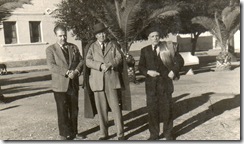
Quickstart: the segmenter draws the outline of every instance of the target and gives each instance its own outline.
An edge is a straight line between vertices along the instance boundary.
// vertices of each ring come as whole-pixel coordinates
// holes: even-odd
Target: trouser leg
[[[60,92],[54,92],[54,97],[56,102],[57,110],[58,121],[59,133],[62,136],[66,136],[64,137],[71,136],[72,134],[72,130],[69,116],[68,111],[69,107],[68,109],[68,102],[66,93]]]
[[[111,108],[113,114],[115,125],[117,129],[117,136],[120,137],[124,136],[123,125],[122,113],[119,105],[119,101],[118,97],[117,90],[113,89],[106,89],[106,94],[110,108]]]
[[[108,109],[107,102],[104,91],[100,91],[102,92],[94,92],[95,100],[96,107],[99,119],[100,130],[102,138],[103,137],[108,136]]]
[[[148,114],[149,130],[151,139],[152,138],[158,138],[160,129],[159,128],[160,123],[159,119],[158,104],[157,105],[158,101],[152,98],[147,98],[147,102]]]
[[[150,134],[150,138],[155,139],[157,139],[159,137],[159,133],[160,129],[159,130],[160,121],[159,116],[158,99],[156,92],[156,80],[151,80],[150,83],[146,83],[146,88],[147,102],[148,118],[149,130]]]
[[[173,122],[173,107],[172,98],[172,94],[170,93],[165,92],[162,98],[162,100],[160,100],[161,104],[160,105],[162,106],[161,111],[162,113],[161,114],[163,118],[162,117],[163,123],[163,132],[165,137],[167,138],[172,136]]]
[[[75,94],[68,96],[70,97],[69,110],[71,124],[73,132],[73,135],[76,135],[78,132],[78,128],[77,130],[78,124],[78,109],[79,111],[78,104],[78,91],[76,92],[73,93]]]

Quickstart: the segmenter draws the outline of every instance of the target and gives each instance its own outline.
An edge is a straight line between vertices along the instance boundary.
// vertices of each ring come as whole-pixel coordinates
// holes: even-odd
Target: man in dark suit
[[[60,139],[63,140],[79,139],[83,139],[85,137],[78,134],[77,126],[78,110],[78,99],[79,81],[78,77],[82,71],[83,64],[83,60],[80,54],[79,50],[76,45],[67,42],[67,38],[66,27],[62,25],[58,25],[54,28],[54,32],[57,38],[57,42],[55,44],[51,45],[46,49],[47,63],[51,72],[52,76],[52,87],[57,108],[58,123]]]
[[[117,130],[117,136],[118,140],[124,140],[124,133],[122,116],[122,112],[120,106],[118,94],[117,90],[121,88],[121,82],[119,76],[118,66],[122,61],[122,57],[120,53],[116,44],[110,41],[107,41],[106,33],[105,32],[107,28],[101,23],[94,25],[94,34],[97,40],[93,43],[90,46],[86,56],[86,64],[88,68],[90,68],[89,84],[91,89],[94,93],[96,109],[98,114],[100,127],[101,136],[100,136],[99,140],[104,140],[108,139],[108,108],[110,107],[113,113],[115,123]]]
[[[172,112],[172,108],[173,104],[172,102],[173,84],[172,79],[179,76],[179,71],[183,64],[182,57],[176,52],[176,48],[172,42],[160,42],[160,30],[153,27],[148,30],[148,39],[152,44],[142,48],[138,67],[140,72],[146,77],[145,83],[147,102],[148,115],[149,127],[150,136],[148,140],[155,140],[159,139],[160,125],[161,120],[163,120],[163,130],[166,140],[173,140],[172,131],[173,125]]]

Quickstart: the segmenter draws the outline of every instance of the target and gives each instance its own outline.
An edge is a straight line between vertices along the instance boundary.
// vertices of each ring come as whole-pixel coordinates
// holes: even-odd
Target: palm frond
[[[168,16],[172,16],[178,14],[180,10],[179,6],[176,4],[174,5],[170,5],[164,6],[164,7],[159,9],[153,10],[151,14],[149,15],[147,20],[151,21],[157,18],[163,18]]]
[[[116,13],[114,13],[113,6],[106,2],[103,2],[102,4],[104,11],[104,18],[105,18],[103,23],[108,27],[109,27],[109,29],[114,38],[116,38],[118,40],[122,39],[123,34],[119,26],[118,18],[117,17]]]
[[[216,30],[218,37],[219,35],[219,40],[222,45],[223,43],[223,41],[221,32],[220,25],[219,21],[217,17],[217,12],[215,12],[215,17],[214,18],[216,26],[217,26]]]
[[[228,31],[229,35],[229,38],[233,36],[240,28],[240,23],[239,23],[233,27]]]
[[[116,9],[116,13],[119,26],[120,28],[121,26],[121,11],[120,13],[121,10],[122,8],[123,10],[126,4],[126,0],[122,2],[121,7],[119,1],[120,0],[114,0],[115,7]]]
[[[217,29],[218,28],[216,22],[215,24],[215,19],[203,16],[197,16],[199,17],[195,17],[191,20],[193,24],[199,24],[209,31],[211,33],[216,37],[218,41],[221,41],[221,36],[219,35],[221,35]]]
[[[223,21],[225,25],[227,30],[229,31],[230,30],[234,27],[239,23],[240,23],[240,7],[238,6],[233,8],[231,7],[226,7],[222,12],[222,21]]]
[[[157,9],[152,11],[147,18],[147,19],[144,20],[143,25],[141,31],[147,27],[152,21],[158,18],[164,19],[164,18],[169,16],[173,16],[177,14],[178,14],[181,9],[180,10],[179,4],[171,4],[173,5],[169,5],[165,6],[162,8]]]
[[[181,10],[179,6],[182,3],[179,3],[175,4],[171,4],[171,5],[169,4],[161,8],[151,11],[151,13],[146,17],[148,18],[144,18],[142,24],[141,28],[137,31],[134,37],[137,37],[151,22],[158,18],[164,19],[165,18],[169,16],[173,16],[179,13],[180,9]]]
[[[130,39],[130,36],[135,34],[132,33],[135,33],[135,25],[138,19],[138,17],[140,13],[143,8],[143,6],[142,5],[144,0],[129,0],[131,1],[127,1],[126,6],[122,13],[121,18],[121,28],[124,33],[124,38],[126,39]]]

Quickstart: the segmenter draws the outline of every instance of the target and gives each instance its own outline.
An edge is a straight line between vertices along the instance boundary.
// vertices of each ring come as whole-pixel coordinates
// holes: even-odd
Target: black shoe
[[[171,134],[166,134],[163,136],[167,139],[165,140],[174,140],[174,136]]]
[[[168,140],[173,140],[175,139],[171,136],[167,136],[169,137],[165,137],[167,141]]]
[[[118,140],[126,140],[124,136],[120,136],[119,138],[118,136]]]
[[[70,136],[60,136],[59,135],[58,140],[72,140],[72,137]]]
[[[73,140],[81,140],[86,139],[86,136],[85,136],[81,134],[76,134]]]
[[[99,137],[98,141],[99,140],[108,140],[109,139],[108,136],[103,136],[105,137]]]
[[[159,140],[159,137],[151,137],[151,136],[146,140]]]
[[[59,135],[58,140],[66,140],[68,139],[64,136],[60,136]]]

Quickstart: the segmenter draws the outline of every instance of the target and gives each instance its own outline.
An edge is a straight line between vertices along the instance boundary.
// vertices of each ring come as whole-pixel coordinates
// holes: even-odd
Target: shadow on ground
[[[240,106],[240,94],[237,95],[236,94],[233,98],[225,99],[224,99],[211,105],[210,105],[208,109],[186,120],[182,123],[174,127],[174,129],[173,129],[175,137],[177,137],[186,133],[190,131],[198,126],[223,113],[228,110],[230,110],[236,108]]]
[[[17,100],[25,98],[34,97],[44,94],[50,93],[53,91],[49,90],[42,90],[44,91],[39,91],[31,93],[20,95],[13,96],[9,97],[4,97],[4,99],[2,101],[5,103],[10,103]]]
[[[49,89],[49,87],[34,88],[33,88],[30,86],[15,86],[17,87],[13,87],[2,89],[2,93],[5,94],[9,94],[21,92],[29,91],[33,91],[40,90]]]
[[[2,86],[7,85],[13,84],[24,83],[36,82],[40,81],[44,81],[51,80],[51,75],[49,74],[45,74],[47,75],[33,77],[23,78],[9,78],[1,79],[0,85]]]
[[[6,108],[0,109],[0,111],[2,111],[14,108],[21,106],[19,105],[14,105],[16,106],[11,106]]]
[[[239,95],[235,95],[234,98],[225,99],[215,103],[209,106],[209,109],[206,110],[196,115],[191,117],[180,124],[174,127],[173,130],[175,138],[190,131],[200,125],[213,118],[214,117],[219,115],[228,110],[230,110],[240,106],[240,93]],[[124,123],[124,131],[126,132],[130,132],[125,136],[127,140],[128,139],[133,136],[145,131],[148,130],[147,109],[146,107],[142,107],[140,108],[135,110],[128,113],[123,116]],[[216,94],[212,92],[208,92],[196,97],[190,98],[186,98],[191,94],[187,93],[183,94],[173,98],[174,104],[174,115],[173,113],[174,119],[175,119],[201,106],[209,101],[211,95]],[[90,129],[81,133],[81,134],[86,135],[92,134],[93,133],[97,131],[99,131],[99,125],[95,127]],[[115,125],[114,124],[113,119],[109,121],[109,126]],[[115,133],[111,135],[110,134],[109,138],[115,137],[116,135]],[[161,138],[163,137],[163,134],[160,134]]]

